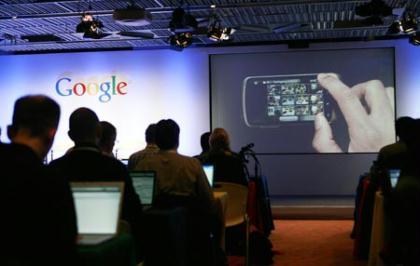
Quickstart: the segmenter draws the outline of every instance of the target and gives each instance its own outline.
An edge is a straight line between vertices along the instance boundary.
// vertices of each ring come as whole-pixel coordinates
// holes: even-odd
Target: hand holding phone
[[[372,80],[358,84],[350,88],[341,81],[335,73],[320,73],[317,78],[319,84],[329,92],[337,103],[347,123],[350,140],[348,148],[348,152],[375,152],[384,146],[395,142],[394,119],[394,103],[393,88],[389,87],[385,88],[381,81],[377,80]],[[342,152],[342,150],[336,143],[331,128],[323,114],[319,112],[315,120],[315,134],[313,140],[313,147],[319,152]]]

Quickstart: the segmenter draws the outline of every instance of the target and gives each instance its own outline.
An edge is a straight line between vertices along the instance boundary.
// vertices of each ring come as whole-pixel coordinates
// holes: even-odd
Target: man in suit
[[[53,142],[57,128],[60,115],[60,109],[57,103],[48,97],[40,95],[33,95],[20,98],[15,102],[12,123],[8,128],[8,135],[12,144],[0,144],[0,159],[2,167],[1,203],[2,223],[2,234],[3,246],[0,253],[0,265],[76,265],[76,242],[77,230],[76,219],[71,191],[67,181],[50,173],[43,164],[42,160],[47,154]]]
[[[141,224],[142,208],[140,200],[133,187],[132,181],[124,164],[112,157],[103,154],[98,146],[99,140],[101,136],[101,129],[98,117],[93,111],[87,108],[77,108],[71,115],[69,121],[69,129],[68,134],[75,144],[73,148],[62,157],[55,160],[50,163],[50,168],[60,173],[60,175],[66,177],[69,181],[86,182],[90,181],[92,182],[121,181],[125,183],[122,210],[122,219],[126,220],[130,225],[137,245],[140,247]]]

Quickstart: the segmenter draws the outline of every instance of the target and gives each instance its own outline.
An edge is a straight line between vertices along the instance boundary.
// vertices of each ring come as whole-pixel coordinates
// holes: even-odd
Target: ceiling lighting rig
[[[235,31],[235,29],[233,28],[227,27],[223,27],[220,20],[215,16],[210,20],[210,21],[207,32],[207,36],[210,40],[218,42],[230,40],[232,35]]]
[[[169,42],[172,48],[177,50],[181,50],[189,46],[193,43],[194,39],[194,35],[200,35],[204,34],[212,41],[219,42],[226,41],[231,39],[231,35],[234,33],[235,29],[228,27],[224,27],[221,22],[219,18],[214,14],[202,21],[208,21],[207,26],[201,28],[197,19],[188,12],[185,11],[182,7],[178,7],[173,11],[171,20],[169,24],[169,28],[172,34],[169,38]],[[210,8],[216,8],[213,4]]]
[[[409,36],[409,42],[414,45],[420,45],[420,33],[418,30],[418,21],[416,16],[414,12],[406,10],[408,11],[404,12],[401,19],[398,19],[392,23],[388,29],[387,34],[392,35],[399,35],[404,34]]]
[[[169,28],[172,34],[169,38],[169,45],[176,50],[181,50],[191,45],[193,41],[193,33],[198,29],[198,23],[194,16],[186,12],[182,7],[178,7],[173,11],[171,20],[169,24]]]
[[[77,25],[76,30],[77,33],[83,33],[83,38],[100,39],[109,35],[111,34],[103,33],[101,29],[102,27],[103,29],[103,24],[99,19],[95,18],[94,18],[92,14],[88,12],[84,12],[81,17],[81,22]]]

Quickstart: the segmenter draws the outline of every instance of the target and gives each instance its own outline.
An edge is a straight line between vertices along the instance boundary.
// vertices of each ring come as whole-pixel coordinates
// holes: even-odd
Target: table
[[[380,259],[379,253],[383,247],[385,235],[385,228],[384,205],[384,198],[381,191],[377,191],[375,197],[375,202],[374,207],[372,224],[371,239],[369,253],[368,266],[382,266],[384,265],[381,258]]]
[[[219,217],[220,215],[221,220],[225,222],[226,218],[227,201],[228,197],[227,192],[214,191],[213,194],[216,201],[216,206]],[[220,231],[221,232],[220,239],[220,246],[224,251],[225,249],[225,223],[223,223],[221,228]]]

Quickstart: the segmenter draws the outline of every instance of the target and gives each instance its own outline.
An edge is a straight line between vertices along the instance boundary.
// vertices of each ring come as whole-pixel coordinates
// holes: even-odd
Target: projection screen
[[[395,142],[395,105],[394,48],[375,48],[369,49],[325,50],[234,54],[215,54],[210,56],[212,127],[223,127],[230,133],[232,148],[238,151],[244,143],[255,143],[255,152],[271,154],[294,153],[376,153],[382,146]]]

